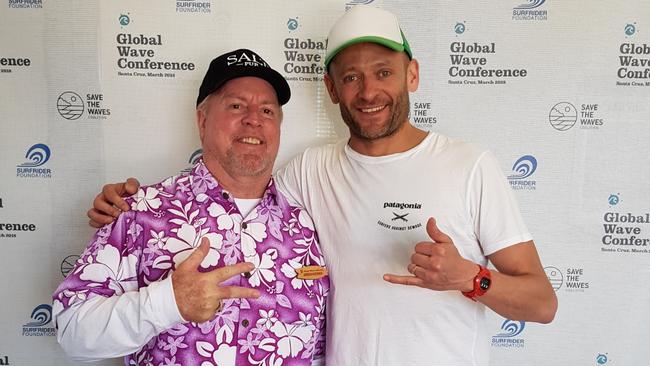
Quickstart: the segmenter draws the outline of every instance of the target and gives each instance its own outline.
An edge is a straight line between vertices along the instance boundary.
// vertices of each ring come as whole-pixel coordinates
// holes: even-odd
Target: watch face
[[[481,278],[481,279],[479,284],[481,289],[484,290],[484,291],[489,289],[491,282],[491,281],[489,278],[485,277]]]

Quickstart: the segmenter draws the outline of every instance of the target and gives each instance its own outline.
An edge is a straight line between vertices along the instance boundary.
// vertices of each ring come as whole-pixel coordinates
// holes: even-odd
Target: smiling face
[[[279,146],[282,110],[273,87],[265,80],[254,77],[240,77],[229,81],[203,101],[197,110],[197,121],[203,149],[203,159],[209,170],[219,179],[221,173],[228,174],[230,178],[245,177],[270,177]]]
[[[416,90],[419,82],[417,61],[408,59],[404,52],[396,52],[378,44],[370,43],[359,43],[346,48],[335,57],[330,65],[329,73],[325,77],[325,82],[332,101],[339,104],[342,118],[350,130],[351,138],[370,141],[391,136],[401,129],[408,120],[409,106],[409,98],[408,93]]]

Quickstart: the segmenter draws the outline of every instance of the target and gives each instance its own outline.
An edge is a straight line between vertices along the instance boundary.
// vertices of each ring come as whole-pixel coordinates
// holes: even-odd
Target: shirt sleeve
[[[274,180],[278,190],[284,194],[290,204],[301,207],[305,207],[305,200],[303,193],[303,166],[304,157],[307,152],[306,151],[291,160],[288,164],[281,168],[276,172]]]
[[[151,338],[175,324],[183,321],[176,304],[170,275],[163,280],[139,288],[138,273],[139,257],[142,247],[134,241],[142,227],[134,218],[135,214],[130,211],[123,214],[112,224],[99,229],[73,269],[53,295],[53,316],[57,330],[57,340],[69,356],[76,360],[91,361],[128,355],[142,348]]]
[[[475,233],[486,256],[509,246],[533,239],[523,220],[514,194],[500,168],[496,158],[491,152],[487,151],[480,155],[472,172],[468,188],[468,205],[474,228]]]

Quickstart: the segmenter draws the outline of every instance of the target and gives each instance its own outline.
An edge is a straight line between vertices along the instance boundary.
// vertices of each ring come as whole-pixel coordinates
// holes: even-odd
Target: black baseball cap
[[[259,55],[252,51],[247,49],[239,49],[221,55],[212,60],[200,87],[197,102],[197,106],[209,95],[217,90],[228,81],[235,78],[248,76],[261,78],[267,81],[275,90],[279,104],[284,105],[289,101],[291,94],[290,88],[287,82],[282,75],[270,67]]]

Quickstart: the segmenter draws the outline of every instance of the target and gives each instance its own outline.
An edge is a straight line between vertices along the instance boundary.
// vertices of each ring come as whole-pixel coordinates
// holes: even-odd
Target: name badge
[[[309,280],[314,280],[319,279],[327,275],[328,273],[326,268],[321,266],[317,266],[307,266],[297,269],[296,270],[298,279]]]

